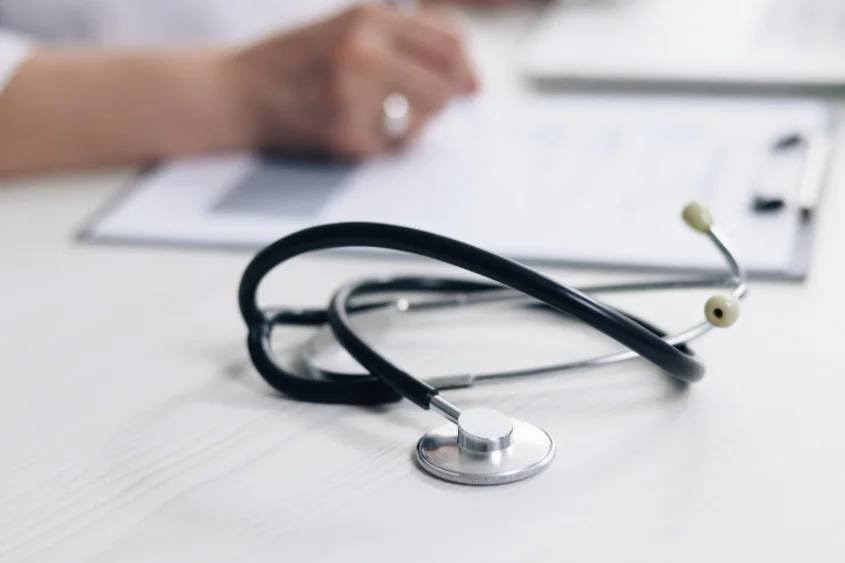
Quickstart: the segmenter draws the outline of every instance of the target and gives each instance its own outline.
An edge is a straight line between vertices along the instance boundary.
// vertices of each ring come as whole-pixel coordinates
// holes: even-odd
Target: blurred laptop
[[[783,89],[798,93],[845,92],[845,0],[555,0],[546,7],[522,45],[520,66],[527,76],[536,80],[577,84],[615,84],[721,86],[770,90]]]

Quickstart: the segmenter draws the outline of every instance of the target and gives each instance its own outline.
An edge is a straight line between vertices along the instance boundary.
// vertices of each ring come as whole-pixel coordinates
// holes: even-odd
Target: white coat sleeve
[[[32,42],[27,38],[10,30],[0,27],[0,95],[21,64],[27,58],[32,48]]]

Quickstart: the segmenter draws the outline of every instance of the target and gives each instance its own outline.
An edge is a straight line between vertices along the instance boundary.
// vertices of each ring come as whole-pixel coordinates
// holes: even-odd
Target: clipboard
[[[338,221],[374,221],[398,224],[437,232],[529,264],[623,271],[718,273],[724,269],[719,256],[680,221],[681,208],[692,199],[706,204],[732,239],[751,279],[803,280],[810,272],[814,227],[834,149],[836,122],[833,110],[817,100],[777,100],[601,97],[557,94],[533,97],[530,103],[497,98],[455,103],[431,125],[419,142],[408,150],[361,164],[240,153],[194,157],[162,164],[147,172],[84,226],[78,239],[90,242],[174,246],[254,252],[281,237],[308,226]]]

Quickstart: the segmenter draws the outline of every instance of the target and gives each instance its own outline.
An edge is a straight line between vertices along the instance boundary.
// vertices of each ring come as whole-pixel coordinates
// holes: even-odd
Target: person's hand
[[[258,143],[264,148],[286,151],[327,153],[334,156],[358,158],[371,157],[394,149],[415,138],[430,119],[438,114],[451,99],[475,91],[478,86],[458,33],[449,23],[429,14],[398,10],[378,5],[359,5],[330,18],[279,36],[269,38],[236,52],[226,63],[229,79],[253,126]],[[393,93],[404,95],[410,103],[410,126],[404,140],[393,139],[383,131],[383,107],[385,99]]]

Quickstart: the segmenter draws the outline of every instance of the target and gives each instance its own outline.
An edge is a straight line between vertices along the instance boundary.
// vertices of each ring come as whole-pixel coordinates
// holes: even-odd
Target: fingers
[[[380,139],[382,149],[388,151],[406,147],[420,136],[428,122],[439,114],[455,95],[455,82],[442,73],[438,73],[418,58],[402,52],[392,51],[384,63],[383,82],[372,107],[378,110],[373,120],[376,139]],[[410,116],[408,130],[401,139],[391,139],[381,128],[383,100],[395,92],[406,97],[409,103]]]
[[[349,75],[355,86],[355,101],[350,103],[347,124],[359,132],[349,134],[355,141],[345,145],[357,156],[365,158],[405,147],[419,137],[428,122],[440,112],[456,94],[468,91],[474,86],[474,77],[457,33],[439,21],[419,14],[407,14],[394,10],[381,10],[370,14],[376,26],[366,28],[370,32],[357,35],[360,41],[365,41],[368,51],[367,59],[371,64],[368,71]],[[410,108],[410,117],[407,132],[400,139],[391,138],[383,128],[383,103],[388,96],[395,93],[407,97]]]
[[[396,91],[406,96],[414,113],[418,115],[429,116],[437,113],[445,107],[454,95],[453,83],[441,75],[434,72],[414,59],[406,56],[394,56],[388,61],[384,81],[384,89],[385,95]]]
[[[389,16],[392,21],[389,30],[393,44],[397,51],[415,61],[452,84],[455,93],[467,93],[477,90],[478,80],[471,65],[459,33],[441,19],[422,13],[414,13],[399,11],[391,11]]]
[[[428,124],[455,96],[475,89],[477,82],[458,33],[445,23],[429,15],[363,4],[320,26],[314,26],[300,31],[302,45],[295,51],[290,42],[275,50],[271,49],[262,68],[273,69],[280,52],[289,52],[288,71],[281,80],[272,78],[273,73],[263,72],[258,75],[271,82],[266,90],[273,93],[281,83],[288,95],[267,95],[277,102],[267,104],[269,115],[263,122],[272,122],[289,145],[295,142],[316,144],[335,156],[357,160],[369,158],[404,147],[418,138]],[[401,94],[408,99],[410,110],[407,130],[398,139],[384,129],[383,103],[392,94]]]

